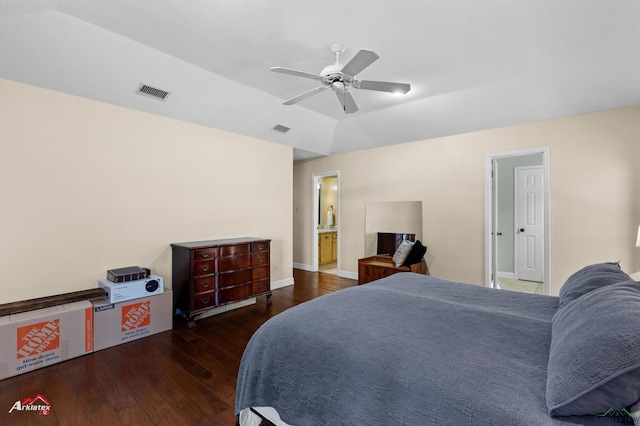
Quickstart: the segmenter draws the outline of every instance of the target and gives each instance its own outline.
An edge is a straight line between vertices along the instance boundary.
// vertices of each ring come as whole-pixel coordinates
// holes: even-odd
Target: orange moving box
[[[172,329],[173,313],[173,294],[171,290],[165,289],[163,293],[117,303],[110,303],[105,300],[93,300],[94,330],[94,350],[100,350]]]
[[[0,380],[93,352],[93,313],[92,304],[88,301],[80,301],[71,303],[0,317],[0,369]]]

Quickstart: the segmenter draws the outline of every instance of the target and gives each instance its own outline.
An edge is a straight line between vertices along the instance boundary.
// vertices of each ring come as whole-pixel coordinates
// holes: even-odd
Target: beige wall
[[[551,294],[556,294],[568,275],[586,264],[602,261],[621,260],[624,270],[631,272],[640,267],[640,255],[634,246],[636,230],[640,221],[640,107],[634,107],[404,144],[296,162],[294,166],[294,263],[304,265],[311,265],[311,233],[310,222],[312,203],[311,184],[312,174],[327,171],[340,171],[340,238],[341,274],[348,276],[357,275],[357,259],[364,255],[365,203],[372,201],[423,201],[423,241],[428,247],[427,258],[432,275],[461,282],[484,283],[484,160],[487,153],[548,146],[550,150],[550,210]]]
[[[0,303],[45,296],[97,287],[97,279],[106,276],[107,269],[135,265],[143,266],[164,277],[167,286],[171,287],[171,243],[242,236],[272,238],[272,284],[292,284],[292,148],[18,83],[0,79]]]

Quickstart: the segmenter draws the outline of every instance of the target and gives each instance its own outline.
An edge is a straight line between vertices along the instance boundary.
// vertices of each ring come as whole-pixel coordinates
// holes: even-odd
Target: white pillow
[[[399,246],[394,254],[392,259],[396,267],[400,267],[403,264],[413,248],[414,242],[406,240],[403,240]]]

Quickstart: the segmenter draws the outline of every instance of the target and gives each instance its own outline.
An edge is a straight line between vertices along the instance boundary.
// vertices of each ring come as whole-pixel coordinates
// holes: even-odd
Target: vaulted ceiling
[[[322,0],[0,0],[0,77],[292,146],[295,160],[640,104],[640,0],[592,0],[570,1],[546,0]],[[373,50],[380,58],[360,73],[361,79],[411,83],[411,91],[400,98],[383,92],[351,89],[360,111],[347,115],[330,89],[288,107],[281,103],[319,85],[315,80],[270,72],[270,67],[279,66],[317,73],[335,60],[329,46],[337,41],[347,46],[340,63],[346,63],[361,49]],[[165,102],[134,93],[141,83],[170,92]],[[284,134],[272,130],[277,124],[291,129]]]

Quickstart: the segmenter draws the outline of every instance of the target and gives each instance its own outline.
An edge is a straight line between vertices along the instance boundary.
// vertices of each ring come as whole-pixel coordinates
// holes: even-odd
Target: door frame
[[[495,270],[496,256],[494,253],[497,235],[494,231],[496,213],[494,203],[493,166],[494,160],[511,157],[517,157],[541,153],[543,158],[542,162],[544,183],[543,204],[544,202],[544,240],[543,244],[544,254],[544,271],[543,294],[549,294],[550,286],[550,206],[550,147],[542,147],[530,148],[518,150],[489,153],[485,154],[485,234],[484,238],[485,242],[485,287],[493,287],[494,276],[497,280],[497,271]]]
[[[312,244],[312,253],[311,272],[317,272],[319,269],[318,254],[318,230],[319,214],[318,209],[320,198],[319,185],[321,178],[337,176],[337,187],[336,194],[337,204],[335,220],[338,225],[337,230],[337,237],[338,241],[337,248],[337,272],[340,273],[340,244],[341,240],[340,236],[341,228],[341,222],[340,218],[341,212],[340,185],[340,171],[331,171],[327,172],[314,173],[312,176],[312,191],[313,195],[312,200],[312,220],[311,224]]]

